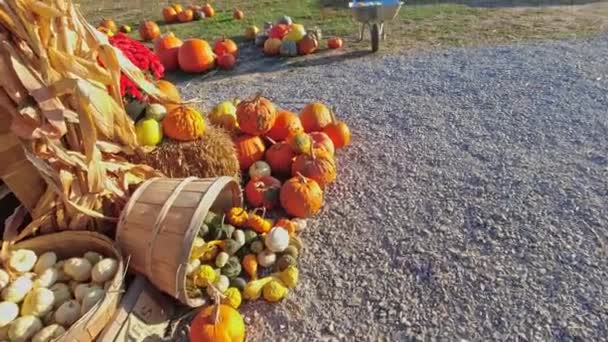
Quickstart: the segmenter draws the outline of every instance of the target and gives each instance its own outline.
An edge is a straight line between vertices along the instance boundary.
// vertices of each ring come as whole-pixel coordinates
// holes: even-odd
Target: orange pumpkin
[[[199,39],[187,39],[179,49],[178,54],[178,59],[179,65],[183,71],[193,73],[200,73],[212,69],[215,64],[215,57],[209,45],[205,40]]]
[[[236,59],[234,55],[227,53],[220,55],[217,58],[217,63],[220,68],[227,70],[233,69],[236,63]]]
[[[291,168],[295,154],[292,149],[287,143],[283,142],[279,142],[272,145],[266,152],[265,158],[266,162],[270,165],[272,171],[276,174],[288,174],[291,172]]]
[[[177,21],[177,17],[178,13],[172,6],[167,6],[162,9],[162,14],[163,18],[166,23],[172,23],[176,21]]]
[[[243,319],[237,310],[228,305],[220,304],[218,305],[208,306],[202,309],[191,323],[189,335],[191,342],[243,342],[245,339],[245,327]],[[220,315],[216,315],[218,309]]]
[[[328,135],[322,132],[310,132],[309,135],[313,141],[313,148],[316,149],[322,149],[329,153],[332,157],[333,156],[335,152],[335,148],[333,142],[329,137]]]
[[[175,106],[165,117],[162,121],[162,126],[164,134],[173,139],[180,141],[191,141],[200,138],[205,132],[206,125],[201,113],[189,106]]]
[[[179,68],[178,57],[178,52],[183,43],[180,39],[176,37],[171,31],[158,37],[155,41],[154,47],[154,51],[163,65],[166,71],[174,71]]]
[[[206,4],[202,7],[202,11],[205,15],[205,17],[209,18],[214,16],[215,12],[213,8],[210,4]]]
[[[295,154],[300,154],[309,153],[311,149],[312,145],[312,138],[307,134],[303,132],[300,132],[295,134],[288,137],[287,142]]]
[[[265,54],[271,56],[278,55],[280,52],[280,48],[282,44],[282,40],[275,38],[268,38],[264,43],[263,50]]]
[[[319,43],[315,36],[312,34],[306,34],[304,38],[298,42],[298,53],[302,55],[305,55],[310,54],[316,51],[319,45]]]
[[[303,109],[300,114],[300,119],[305,132],[323,131],[321,130],[332,121],[330,111],[328,107],[322,103],[318,102],[313,102],[306,105]]]
[[[183,23],[192,21],[194,13],[193,12],[191,9],[185,9],[187,10],[183,10],[177,14],[178,21]]]
[[[296,157],[292,165],[292,177],[300,174],[316,181],[321,187],[325,187],[336,179],[336,165],[331,155],[323,150],[316,151],[312,150],[310,155],[308,154],[303,154]]]
[[[274,26],[270,29],[269,36],[271,38],[273,38],[281,40],[289,33],[290,28],[288,25],[284,24],[279,24]]]
[[[337,49],[342,47],[343,45],[343,40],[339,37],[333,37],[329,39],[327,43],[329,48],[332,49]]]
[[[235,139],[234,143],[238,158],[240,167],[242,171],[246,171],[253,163],[263,158],[265,150],[265,146],[263,142],[260,137],[247,135],[243,135]]]
[[[179,4],[174,4],[170,6],[177,12],[175,13],[179,13],[183,11],[183,7]]]
[[[217,40],[214,44],[214,48],[213,50],[215,54],[219,56],[220,55],[228,53],[231,54],[236,57],[238,54],[238,47],[236,43],[232,40],[224,37],[224,38]]]
[[[273,126],[270,131],[268,131],[266,135],[273,140],[278,141],[285,140],[289,136],[299,132],[303,132],[303,128],[298,116],[292,112],[283,110],[278,112],[275,122]]]
[[[308,218],[318,213],[321,209],[323,205],[324,196],[321,188],[317,182],[302,175],[299,175],[290,179],[283,184],[280,194],[280,202],[285,211],[290,215],[302,218]]]
[[[246,133],[252,135],[261,135],[269,131],[274,125],[276,118],[276,108],[272,102],[258,94],[257,96],[250,100],[241,101],[237,106],[237,121],[241,130]]]
[[[103,18],[99,26],[107,28],[109,31],[114,32],[118,32],[118,28],[116,24],[113,20],[105,18]]]
[[[148,20],[141,23],[140,24],[139,29],[139,33],[142,40],[147,41],[151,41],[157,38],[160,34],[160,30],[157,24],[153,21]]]
[[[281,186],[281,182],[277,179],[271,176],[263,176],[259,178],[250,180],[245,188],[245,196],[250,207],[259,208],[263,207],[270,210],[276,207],[279,203],[279,197]]]
[[[234,19],[238,20],[242,20],[244,17],[244,12],[238,9],[235,9],[233,13],[233,15]]]
[[[337,121],[333,112],[331,114],[332,119],[331,123],[324,127],[323,131],[332,141],[336,149],[340,149],[350,144],[351,139],[351,135],[349,127],[345,123],[341,121]]]

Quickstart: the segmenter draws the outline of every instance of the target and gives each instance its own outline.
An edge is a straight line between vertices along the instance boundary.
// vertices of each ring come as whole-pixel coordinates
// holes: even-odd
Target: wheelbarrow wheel
[[[371,27],[371,31],[370,31],[372,47],[372,52],[376,52],[379,50],[380,34],[380,29],[378,24],[373,24]]]

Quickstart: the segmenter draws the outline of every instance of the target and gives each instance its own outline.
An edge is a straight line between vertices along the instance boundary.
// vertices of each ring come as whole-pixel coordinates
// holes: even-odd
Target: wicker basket
[[[94,340],[97,336],[110,321],[118,307],[123,290],[124,264],[121,253],[113,241],[101,234],[85,231],[67,231],[53,234],[44,235],[16,243],[10,249],[18,249],[23,248],[32,250],[39,254],[49,251],[53,251],[62,259],[77,256],[81,256],[88,251],[94,251],[108,257],[112,257],[119,261],[119,265],[116,275],[112,281],[111,285],[101,301],[97,303],[93,309],[83,316],[68,329],[65,334],[60,337],[56,342],[89,342]]]
[[[183,179],[160,178],[148,180],[137,189],[130,199],[122,213],[117,228],[116,239],[122,250],[130,259],[129,267],[135,271],[143,274],[157,287],[190,307],[196,307],[206,304],[202,298],[190,298],[186,291],[186,269],[193,242],[208,211],[223,212],[234,206],[242,206],[242,196],[239,184],[231,177],[224,177],[205,179],[191,177]]]

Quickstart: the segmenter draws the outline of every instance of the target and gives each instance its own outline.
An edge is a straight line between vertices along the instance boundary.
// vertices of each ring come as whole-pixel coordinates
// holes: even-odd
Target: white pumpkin
[[[4,327],[10,323],[15,319],[16,319],[19,314],[19,308],[17,304],[12,302],[5,301],[0,303],[0,327]]]
[[[65,302],[73,298],[72,297],[72,296],[69,286],[63,283],[56,283],[49,289],[53,292],[54,296],[54,300],[53,307],[57,308]]]
[[[75,300],[70,300],[65,302],[59,307],[55,313],[55,322],[63,326],[69,327],[70,326],[79,319],[80,315],[80,309],[81,311],[80,304]]]
[[[31,271],[36,263],[37,259],[36,255],[33,251],[25,249],[20,249],[12,252],[10,254],[8,263],[10,268],[17,272],[21,273],[25,273]]]
[[[8,273],[3,269],[0,269],[0,290],[4,289],[10,282],[10,277]]]
[[[276,253],[279,253],[285,250],[289,244],[289,233],[285,228],[281,227],[273,227],[268,233],[265,237],[265,244],[268,249],[269,250]]]
[[[276,254],[271,251],[267,249],[266,249],[259,253],[258,252],[257,258],[258,264],[263,267],[268,267],[273,265],[276,261]]]
[[[83,297],[82,301],[81,310],[81,315],[84,315],[91,309],[104,297],[105,293],[106,292],[102,289],[94,289],[90,291]]]
[[[49,268],[51,268],[56,264],[57,260],[57,255],[53,252],[47,252],[40,255],[40,256],[34,267],[34,272],[38,274],[40,274],[44,271]]]
[[[54,301],[54,293],[50,290],[46,288],[36,288],[29,292],[26,296],[21,308],[21,316],[32,315],[38,317],[42,317],[50,311],[52,310]]]
[[[90,292],[96,290],[101,289],[100,285],[92,283],[86,283],[84,284],[79,284],[74,290],[74,295],[76,299],[80,302],[82,302],[83,298]]]
[[[68,275],[75,280],[80,282],[87,281],[91,276],[92,265],[90,261],[84,258],[78,258],[74,257],[67,260],[64,265],[63,269],[66,273]]]
[[[43,324],[37,316],[27,315],[28,316],[23,316],[17,319],[10,324],[8,333],[10,338],[11,342],[25,342],[29,340],[39,331],[43,328]]]
[[[116,259],[110,258],[106,258],[96,263],[92,270],[91,275],[93,282],[98,283],[104,283],[115,277],[118,267],[118,263]]]
[[[32,338],[32,342],[49,342],[60,336],[65,333],[66,330],[59,324],[52,324],[42,329]]]
[[[93,265],[97,264],[100,261],[104,258],[102,254],[95,252],[91,251],[84,253],[84,258],[86,259]]]
[[[2,300],[9,301],[15,303],[21,302],[25,297],[27,293],[31,290],[33,283],[31,279],[26,276],[21,276],[14,281],[5,288],[2,292]]]
[[[36,288],[41,287],[48,288],[52,286],[57,280],[59,276],[59,270],[56,269],[51,267],[46,269],[41,273],[39,273],[39,276],[34,279],[33,283],[33,287]]]

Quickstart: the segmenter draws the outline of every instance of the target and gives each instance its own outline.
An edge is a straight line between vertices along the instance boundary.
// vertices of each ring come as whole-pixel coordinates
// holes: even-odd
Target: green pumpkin
[[[230,257],[227,262],[225,266],[221,269],[221,273],[229,278],[235,278],[239,276],[242,270],[240,262],[238,258],[236,257]]]
[[[298,51],[297,44],[295,41],[283,40],[283,41],[280,48],[280,55],[282,56],[291,57],[296,56],[298,55]]]

